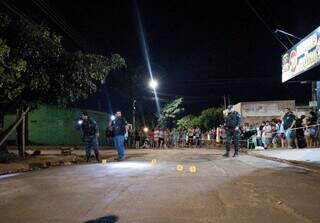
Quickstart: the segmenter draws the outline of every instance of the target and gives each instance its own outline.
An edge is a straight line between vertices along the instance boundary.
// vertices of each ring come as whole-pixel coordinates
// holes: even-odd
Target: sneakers
[[[233,157],[235,157],[239,156],[238,152],[234,153]]]
[[[115,161],[124,161],[125,159],[125,157],[119,157],[115,158]]]
[[[223,154],[223,157],[229,157],[229,152],[225,152],[227,153]]]

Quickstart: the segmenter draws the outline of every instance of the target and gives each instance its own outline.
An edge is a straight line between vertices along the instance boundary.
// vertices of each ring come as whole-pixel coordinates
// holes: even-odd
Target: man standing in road
[[[117,150],[118,156],[117,160],[120,161],[124,160],[125,158],[125,147],[124,143],[125,139],[125,135],[128,130],[128,127],[126,119],[123,117],[121,111],[117,111],[116,114],[115,119],[113,120],[109,123],[109,127],[111,130],[113,134],[114,138],[114,143],[115,147]]]
[[[83,140],[85,144],[86,160],[88,163],[90,160],[91,154],[91,150],[93,150],[95,154],[96,159],[99,163],[100,159],[99,152],[99,142],[98,144],[99,131],[97,123],[92,118],[88,116],[87,112],[82,112],[76,126],[76,129],[81,130],[83,135]]]
[[[285,110],[285,114],[283,118],[283,126],[285,133],[286,141],[287,139],[288,148],[293,148],[293,142],[295,138],[295,130],[291,129],[295,127],[296,119],[295,115],[293,113],[290,109],[291,108],[286,108]]]
[[[228,113],[226,118],[225,127],[227,137],[226,146],[226,153],[222,156],[229,157],[230,150],[230,146],[233,139],[234,145],[234,147],[235,151],[233,157],[238,156],[239,154],[239,150],[240,126],[240,114],[233,109],[235,108],[231,105],[229,105],[228,108]]]

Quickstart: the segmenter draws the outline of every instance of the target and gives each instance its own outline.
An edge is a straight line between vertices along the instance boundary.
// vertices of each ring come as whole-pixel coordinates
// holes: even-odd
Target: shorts
[[[295,131],[290,129],[286,130],[285,131],[285,136],[287,140],[293,140],[295,137]]]

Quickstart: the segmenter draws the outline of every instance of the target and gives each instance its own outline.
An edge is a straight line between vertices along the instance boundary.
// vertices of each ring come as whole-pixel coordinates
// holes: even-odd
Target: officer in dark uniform
[[[85,144],[86,160],[88,162],[90,161],[91,151],[92,150],[94,151],[96,159],[99,163],[100,159],[99,152],[99,142],[98,144],[99,131],[98,126],[95,120],[94,121],[91,117],[90,118],[86,112],[82,112],[80,116],[80,118],[76,126],[76,129],[81,130],[83,135],[82,138]]]
[[[118,158],[115,160],[122,161],[125,159],[125,138],[128,133],[128,124],[126,120],[122,115],[121,111],[117,111],[115,117],[111,121],[109,124],[109,128],[112,132],[114,139],[114,144],[118,154]]]
[[[229,157],[230,150],[230,146],[233,139],[234,144],[235,152],[233,156],[234,157],[239,155],[239,149],[240,129],[240,119],[241,121],[240,115],[239,113],[235,111],[233,106],[229,104],[228,108],[228,112],[225,123],[225,127],[227,139],[226,144],[226,153],[222,156]]]

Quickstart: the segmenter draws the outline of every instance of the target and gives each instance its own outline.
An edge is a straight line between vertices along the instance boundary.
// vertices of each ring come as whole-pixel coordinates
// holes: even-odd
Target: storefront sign
[[[282,56],[282,82],[285,82],[314,67],[320,64],[320,26],[318,28],[302,40]]]

